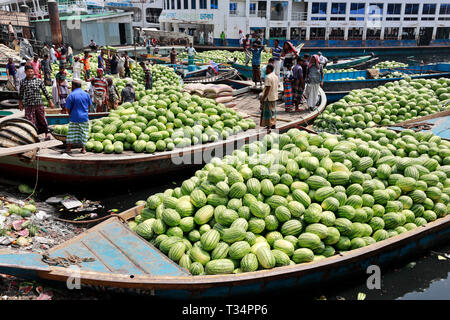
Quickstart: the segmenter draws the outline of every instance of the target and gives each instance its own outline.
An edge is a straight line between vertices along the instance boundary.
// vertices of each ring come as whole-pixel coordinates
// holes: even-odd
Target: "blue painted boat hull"
[[[323,88],[326,93],[328,102],[331,103],[339,100],[349,93],[351,90],[377,87],[385,84],[388,82],[396,81],[404,79],[404,77],[374,79],[356,80],[338,80],[341,79],[350,78],[355,79],[358,77],[366,77],[366,71],[354,71],[352,72],[330,73],[324,75],[324,84]],[[450,64],[432,64],[434,65],[418,66],[411,66],[402,68],[386,69],[381,69],[380,72],[391,71],[396,71],[404,73],[406,77],[409,76],[413,79],[422,78],[428,79],[433,78],[446,77],[450,77]],[[420,74],[426,72],[434,72],[427,74]]]
[[[64,251],[82,257],[95,257],[95,262],[81,262],[81,270],[75,274],[73,269],[46,265],[37,253],[23,253],[0,252],[0,272],[40,281],[54,281],[65,283],[69,277],[79,276],[82,285],[97,288],[119,289],[124,292],[143,293],[173,299],[194,299],[236,297],[251,294],[273,294],[281,290],[299,288],[305,289],[311,286],[324,286],[333,281],[339,281],[350,277],[367,276],[367,268],[374,264],[382,269],[388,266],[395,265],[420,255],[423,251],[450,240],[450,215],[402,234],[359,249],[348,251],[319,261],[241,274],[194,276],[189,275],[186,270],[176,265],[150,244],[131,231],[116,218],[109,219],[77,237],[50,250],[50,257],[63,256]],[[128,210],[120,215],[125,220],[132,218],[141,211],[141,207]]]

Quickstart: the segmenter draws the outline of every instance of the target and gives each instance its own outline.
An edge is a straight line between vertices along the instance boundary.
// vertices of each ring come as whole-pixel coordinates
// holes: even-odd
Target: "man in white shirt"
[[[20,64],[20,66],[17,71],[17,82],[18,80],[17,88],[18,92],[20,89],[20,83],[23,79],[27,78],[26,77],[25,69],[26,61],[22,61]]]
[[[209,40],[208,41],[210,45],[213,45],[214,43],[214,39],[213,32],[210,32],[208,38]]]
[[[325,68],[328,62],[328,59],[327,58],[323,56],[321,52],[318,52],[319,60],[320,64],[322,64],[324,68]]]
[[[264,83],[264,90],[260,101],[262,106],[261,111],[260,126],[266,128],[270,133],[270,129],[275,129],[276,121],[276,102],[278,99],[278,93],[279,79],[274,72],[274,67],[271,63],[266,66],[266,77]]]
[[[51,63],[55,63],[57,62],[56,51],[54,45],[52,45],[50,49],[50,53]]]
[[[196,52],[195,48],[193,48],[192,42],[189,47],[186,49],[188,56],[188,65],[190,64],[194,64],[194,59]]]
[[[242,46],[243,42],[243,41],[245,37],[242,31],[243,30],[239,30],[239,45]]]

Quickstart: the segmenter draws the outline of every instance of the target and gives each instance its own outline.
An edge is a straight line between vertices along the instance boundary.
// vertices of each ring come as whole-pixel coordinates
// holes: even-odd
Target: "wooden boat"
[[[231,136],[227,140],[151,154],[137,153],[126,151],[122,154],[103,154],[88,153],[84,155],[80,153],[75,153],[71,155],[63,154],[61,149],[49,148],[40,150],[36,155],[36,161],[32,161],[29,157],[18,155],[11,155],[0,158],[0,172],[28,178],[35,178],[37,166],[39,170],[39,179],[55,182],[106,182],[111,181],[144,179],[149,176],[180,170],[202,164],[214,156],[222,156],[229,153],[250,140],[257,139],[265,135],[267,131],[260,128],[253,129]],[[294,127],[305,125],[314,119],[326,108],[326,94],[321,90],[320,97],[316,110],[305,112],[287,114],[279,105],[277,111],[278,129],[282,132]],[[236,110],[248,115],[244,116],[254,118],[255,122],[259,123],[259,100],[252,94],[235,98]]]
[[[50,284],[63,283],[78,278],[82,286],[103,290],[110,289],[174,299],[194,299],[219,298],[272,293],[287,289],[324,285],[334,281],[356,276],[367,277],[367,269],[371,264],[382,268],[388,265],[398,264],[412,257],[416,257],[425,250],[441,243],[447,243],[450,238],[450,215],[396,236],[365,247],[337,254],[319,261],[239,274],[191,276],[189,272],[172,261],[155,247],[129,229],[125,221],[133,218],[142,211],[142,206],[127,210],[116,217],[112,217],[76,237],[49,250],[46,258],[40,254],[6,250],[0,251],[0,273],[12,275],[26,279],[43,281]],[[49,265],[46,261],[69,255],[75,256],[79,259],[91,260],[79,263],[81,267],[56,265]]]
[[[414,66],[392,69],[381,69],[380,73],[397,71],[405,75],[401,77],[384,78],[372,79],[356,80],[357,77],[366,77],[366,71],[360,71],[336,73],[329,73],[325,74],[323,88],[326,93],[328,102],[334,102],[342,98],[350,92],[351,90],[377,87],[388,82],[397,81],[402,79],[406,76],[410,76],[412,79],[423,78],[427,79],[432,78],[446,77],[450,76],[450,63],[444,63],[440,64],[433,64],[422,66]],[[343,80],[347,78],[353,79],[355,80]]]
[[[338,60],[335,64],[333,61],[329,61],[329,62],[326,66],[327,69],[342,69],[359,66],[363,65],[367,63],[372,59],[373,59],[373,55],[368,55],[364,56],[350,58],[347,58]]]
[[[221,69],[217,75],[210,77],[204,76],[200,76],[184,78],[183,81],[185,83],[201,83],[205,84],[210,83],[220,83],[226,80],[230,80],[236,78],[239,72],[235,69]]]
[[[60,109],[46,109],[46,117],[48,125],[54,125],[69,124],[69,115],[67,114],[60,113]],[[9,116],[16,115],[18,116],[22,114],[19,109],[4,109],[0,111],[0,119]],[[109,115],[108,111],[107,112],[89,113],[89,119],[91,120],[101,118]]]

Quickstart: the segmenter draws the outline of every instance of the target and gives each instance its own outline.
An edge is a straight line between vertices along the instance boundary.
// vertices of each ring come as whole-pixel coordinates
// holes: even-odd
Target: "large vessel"
[[[224,30],[228,46],[239,46],[239,31],[252,34],[252,38],[259,34],[271,44],[273,39],[288,40],[305,43],[304,49],[320,47],[348,48],[363,47],[367,48],[396,47],[446,46],[450,45],[449,35],[450,31],[450,2],[437,0],[411,2],[403,0],[370,2],[366,1],[329,0],[320,2],[307,0],[273,1],[229,0],[164,0],[164,8],[160,18],[162,30],[187,31],[199,41],[201,31],[207,44],[209,32],[213,32],[215,45],[222,45],[220,35]]]

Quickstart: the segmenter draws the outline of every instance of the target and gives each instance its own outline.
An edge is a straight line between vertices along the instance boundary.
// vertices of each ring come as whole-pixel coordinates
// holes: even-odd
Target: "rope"
[[[64,267],[68,267],[71,265],[76,265],[81,268],[81,262],[91,262],[96,261],[96,259],[92,257],[86,258],[81,258],[75,255],[71,254],[64,250],[64,255],[65,253],[66,257],[58,257],[52,258],[48,252],[44,252],[42,255],[42,259],[41,260],[49,265],[60,265]]]
[[[103,217],[91,220],[83,221],[77,221],[69,220],[55,217],[52,219],[59,221],[67,223],[78,224],[86,224],[100,222],[112,217],[116,217],[124,223],[128,223],[127,222],[124,218],[117,214],[112,214]]]
[[[37,148],[35,156],[36,158],[36,170],[35,185],[33,191],[25,200],[26,201],[30,199],[35,193],[38,185],[39,177],[39,158],[37,156],[38,151],[41,149]]]

